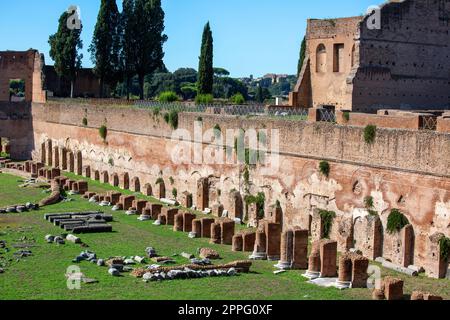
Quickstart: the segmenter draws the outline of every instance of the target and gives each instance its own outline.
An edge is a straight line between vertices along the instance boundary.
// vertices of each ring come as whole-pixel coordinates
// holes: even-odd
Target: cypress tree
[[[212,33],[209,22],[205,26],[203,32],[201,50],[201,54],[199,58],[199,62],[198,79],[199,77],[198,86],[198,94],[212,94],[213,90],[214,69],[213,68],[213,38]]]
[[[301,43],[301,45],[299,57],[298,68],[297,75],[300,75],[301,70],[303,65],[306,53],[306,38],[304,37]]]
[[[157,70],[164,67],[163,59],[164,55],[163,49],[163,45],[167,40],[167,36],[163,33],[165,28],[164,23],[165,14],[161,5],[161,0],[136,0],[135,5],[134,15],[137,22],[137,26],[135,30],[135,51],[136,49],[135,62],[136,72],[139,78],[140,94],[140,98],[144,100],[144,84],[145,76],[153,73]]]
[[[136,44],[135,36],[137,24],[134,13],[135,7],[135,0],[123,0],[123,11],[121,15],[121,29],[122,33],[121,38],[121,49],[120,62],[123,78],[125,79],[126,87],[127,98],[129,101],[130,95],[130,91],[131,83],[132,79],[136,73],[136,69],[134,63],[135,58],[136,54],[135,48]]]
[[[101,0],[100,10],[98,14],[97,20],[91,45],[89,49],[91,55],[91,59],[95,66],[94,69],[95,74],[100,78],[100,97],[104,97],[104,84],[106,83],[112,86],[117,82],[120,72],[119,55],[121,43],[120,42],[120,15],[117,7],[116,0]]]
[[[59,24],[57,32],[49,37],[50,53],[49,51],[50,56],[54,61],[55,70],[59,77],[67,78],[71,84],[71,88],[70,97],[73,98],[73,91],[77,70],[81,68],[81,60],[83,56],[77,52],[84,47],[80,37],[82,29],[82,24],[80,28],[71,30],[67,27],[67,21],[69,17],[69,12],[64,12],[59,19]]]

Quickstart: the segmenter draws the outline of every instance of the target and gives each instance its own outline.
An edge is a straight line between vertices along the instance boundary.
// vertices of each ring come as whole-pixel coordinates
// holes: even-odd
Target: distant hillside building
[[[374,16],[370,15],[346,18],[317,20],[309,19],[307,23],[306,39],[307,46],[306,57],[296,87],[290,95],[290,105],[300,107],[327,107],[342,110],[373,112],[379,109],[393,108],[400,109],[448,109],[450,105],[450,37],[449,33],[450,7],[450,0],[406,0],[402,2],[391,2],[380,6],[380,28],[376,29],[368,25]]]

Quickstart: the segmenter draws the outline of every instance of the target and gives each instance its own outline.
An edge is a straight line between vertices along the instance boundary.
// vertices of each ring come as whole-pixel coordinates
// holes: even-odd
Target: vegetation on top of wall
[[[174,183],[174,179],[171,175],[169,178],[169,181],[172,186]]]
[[[319,165],[319,169],[320,173],[327,177],[329,177],[330,170],[330,166],[328,162],[326,161],[321,161]]]
[[[104,140],[106,140],[107,134],[107,127],[104,125],[102,125],[99,129],[99,133],[100,137]]]
[[[198,105],[205,104],[212,104],[214,100],[214,98],[212,94],[198,94],[195,99],[196,104],[200,104]]]
[[[264,218],[264,209],[265,199],[265,195],[263,192],[259,192],[256,196],[250,195],[246,195],[244,199],[244,200],[247,205],[253,204],[257,204],[256,205],[258,209],[257,215],[260,219]]]
[[[388,218],[387,225],[387,229],[388,233],[393,233],[398,232],[402,229],[409,224],[409,222],[407,218],[397,209],[392,209]]]
[[[164,184],[164,180],[160,177],[156,180],[155,184],[157,185],[160,184]]]
[[[86,117],[85,116],[82,120],[82,124],[83,126],[87,126],[88,125],[88,121]]]
[[[175,92],[171,91],[163,91],[165,92],[161,92],[158,97],[158,101],[167,103],[174,102],[178,101],[179,99],[178,95]]]
[[[333,221],[336,216],[336,214],[334,211],[320,210],[319,213],[321,220],[323,228],[323,238],[329,238]]]
[[[152,110],[152,114],[154,118],[157,118],[159,116],[161,109],[160,107],[156,107]]]
[[[368,144],[370,144],[374,143],[376,137],[376,133],[377,127],[374,125],[367,125],[364,130],[364,141]]]
[[[236,93],[238,94],[233,95],[230,100],[234,104],[240,105],[245,103],[245,97],[240,93]]]
[[[440,255],[443,260],[448,260],[450,256],[450,238],[443,236],[439,241],[440,251]]]
[[[199,118],[198,116],[196,120],[200,122],[204,121],[203,120],[203,119],[200,115]]]
[[[113,158],[109,158],[108,163],[110,166],[114,166],[114,162]]]

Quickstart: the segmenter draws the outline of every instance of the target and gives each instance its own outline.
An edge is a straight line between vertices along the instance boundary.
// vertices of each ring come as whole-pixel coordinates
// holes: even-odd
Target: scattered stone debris
[[[86,261],[90,261],[96,259],[97,259],[96,253],[88,251],[82,251],[76,258],[72,260],[74,263],[78,263],[84,260]]]
[[[33,204],[29,202],[28,202],[24,205],[17,205],[9,206],[5,208],[0,208],[0,213],[20,213],[27,212],[33,210],[39,210],[39,205],[37,204]]]
[[[64,239],[62,239],[64,238],[60,236],[56,236],[55,238],[54,236],[54,243],[56,243],[60,245],[64,245],[65,243]]]
[[[157,256],[156,250],[152,247],[147,247],[145,251],[147,255],[148,258],[153,258]]]
[[[97,261],[97,265],[103,267],[101,266],[105,266],[105,261],[102,259],[98,259]]]
[[[66,236],[66,240],[76,244],[80,244],[82,242],[80,238],[75,236],[75,235],[70,234]]]
[[[136,256],[135,255],[134,259],[136,262],[141,264],[145,263],[145,259],[144,257]]]
[[[218,252],[212,249],[208,248],[201,248],[199,249],[198,250],[199,256],[204,259],[220,259],[220,256]]]
[[[13,255],[17,260],[18,261],[23,258],[24,258],[28,257],[32,255],[32,252],[29,250],[20,250],[16,252]]]
[[[192,254],[188,254],[190,253],[183,252],[182,254],[181,252],[181,256],[187,259],[193,259],[196,257]]]
[[[116,277],[120,276],[120,271],[115,268],[110,268],[108,271],[109,274]]]
[[[210,259],[199,259],[194,258],[190,259],[191,263],[196,265],[203,266],[212,265],[212,261],[211,263]]]
[[[93,279],[86,277],[83,273],[79,272],[76,272],[72,273],[66,274],[67,279],[70,281],[80,281],[86,284],[91,284],[98,283],[99,281],[95,279]]]
[[[6,248],[6,241],[4,240],[0,240],[0,248]]]
[[[169,257],[154,257],[150,259],[153,261],[153,262],[165,264],[170,263],[175,263],[175,261]]]

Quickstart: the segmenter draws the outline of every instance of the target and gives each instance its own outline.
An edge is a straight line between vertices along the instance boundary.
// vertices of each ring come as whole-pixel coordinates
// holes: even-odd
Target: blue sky
[[[361,15],[370,5],[381,3],[381,0],[316,0],[312,1],[302,0],[162,0],[166,16],[166,33],[169,39],[165,46],[165,63],[171,72],[180,67],[192,67],[197,69],[201,37],[204,24],[209,20],[213,31],[214,41],[215,66],[227,68],[233,76],[247,76],[251,74],[258,76],[268,73],[282,73],[295,74],[300,42],[304,34],[307,18],[328,18]],[[48,55],[48,36],[56,31],[58,18],[63,11],[73,4],[78,5],[81,9],[83,25],[84,56],[83,63],[84,68],[92,66],[87,49],[90,43],[99,7],[100,0],[1,0],[0,5],[0,50],[25,50],[29,48],[37,49],[45,54],[47,64],[53,64]],[[117,0],[120,9],[123,0]]]

